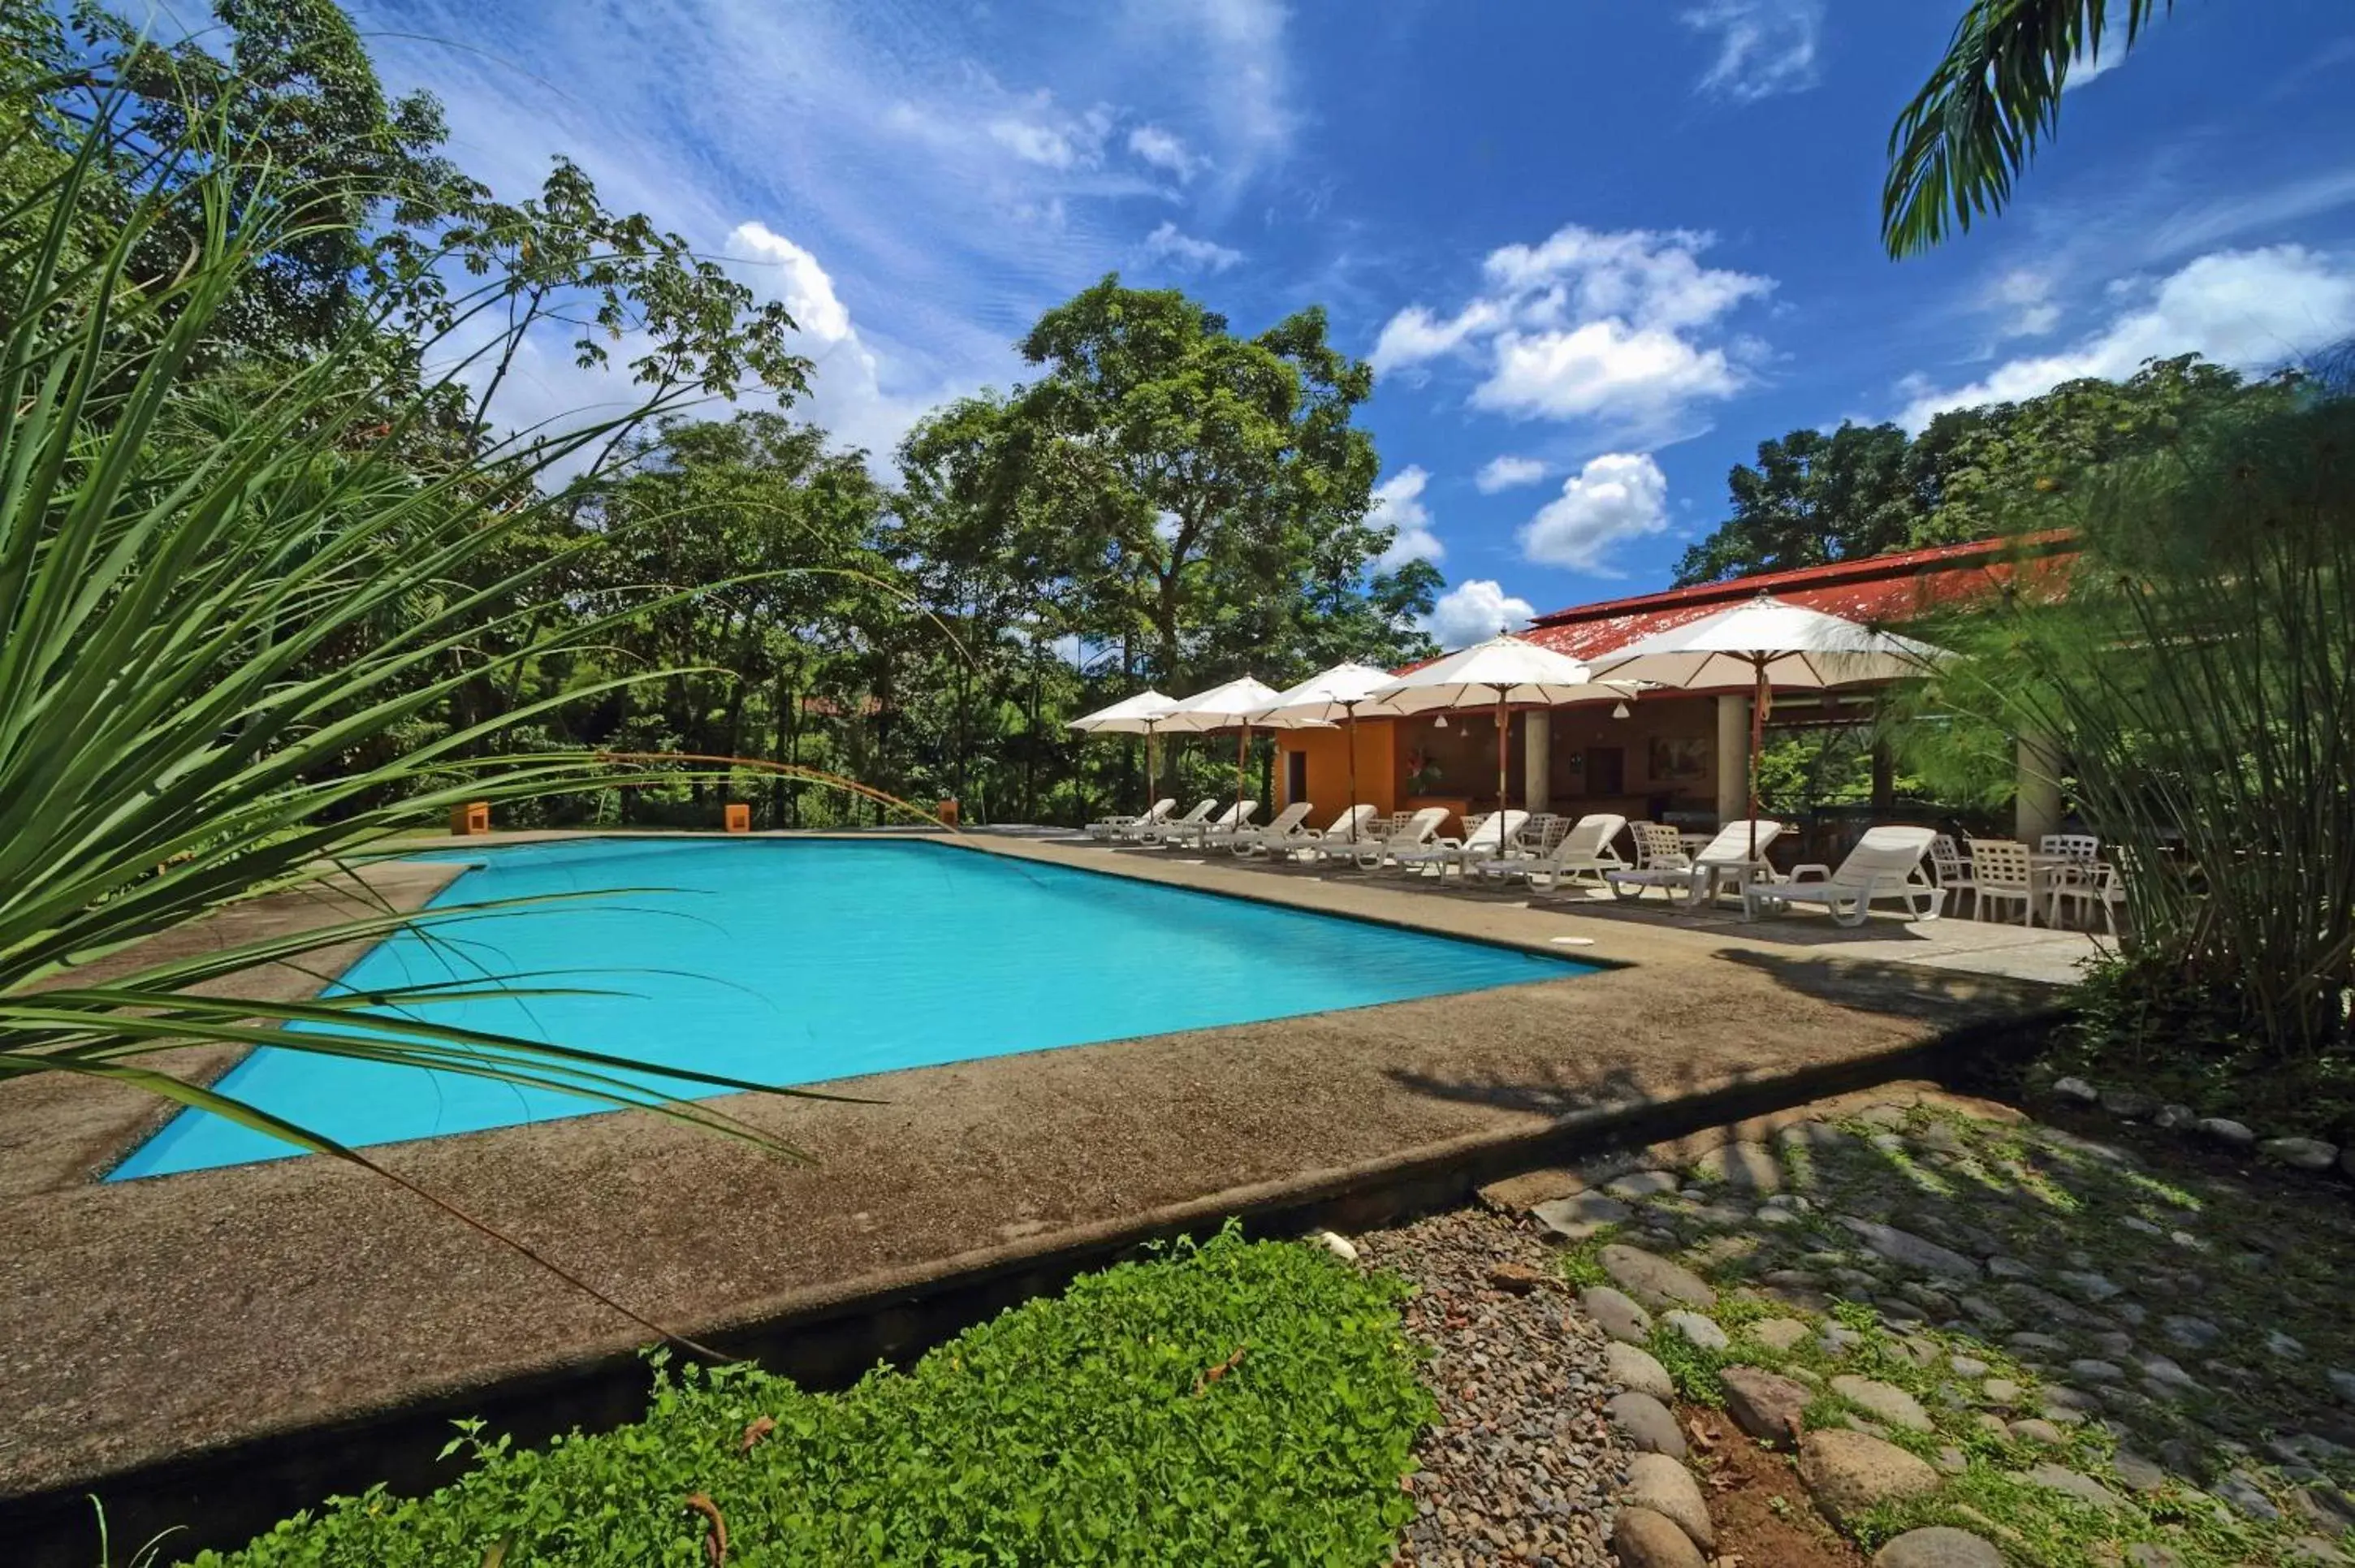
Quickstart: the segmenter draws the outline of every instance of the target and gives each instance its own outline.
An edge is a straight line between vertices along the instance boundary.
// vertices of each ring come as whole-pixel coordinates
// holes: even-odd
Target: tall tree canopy
[[[2124,382],[2084,377],[2019,403],[1989,404],[1942,412],[1913,437],[1894,424],[1843,425],[1830,433],[1806,428],[1760,443],[1755,464],[1738,464],[1728,476],[1732,516],[1681,558],[1677,581],[1681,585],[1992,536],[2101,465],[2165,446],[2203,415],[2231,404],[2281,397],[2289,382],[2280,378],[2250,384],[2233,371],[2188,355],[2149,362]]]
[[[1370,435],[1350,421],[1373,387],[1371,368],[1331,348],[1322,309],[1303,310],[1252,338],[1234,336],[1224,318],[1178,292],[1127,289],[1113,275],[1043,316],[1020,347],[1042,373],[1005,406],[1023,482],[1067,536],[1066,561],[1088,566],[1072,588],[1089,632],[1134,651],[1134,664],[1156,681],[1249,663],[1270,669],[1311,645],[1330,646],[1340,630],[1371,639],[1359,656],[1383,656],[1416,635],[1368,605],[1387,605],[1390,615],[1416,609],[1416,580],[1371,572],[1390,531],[1366,522],[1379,464]]]

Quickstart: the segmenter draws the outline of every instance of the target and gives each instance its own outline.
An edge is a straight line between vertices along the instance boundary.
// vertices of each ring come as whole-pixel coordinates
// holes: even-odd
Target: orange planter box
[[[958,827],[960,819],[960,802],[954,797],[939,800],[936,814],[940,821],[951,828]]]
[[[469,836],[486,833],[491,830],[489,805],[484,802],[475,802],[452,807],[449,830],[455,836]]]
[[[723,807],[724,830],[730,833],[745,833],[751,830],[750,806],[746,803],[728,803]]]

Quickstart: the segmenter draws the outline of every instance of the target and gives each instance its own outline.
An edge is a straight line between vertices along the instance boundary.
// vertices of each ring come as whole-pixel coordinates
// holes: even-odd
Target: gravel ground
[[[1624,1483],[1628,1450],[1600,1412],[1613,1390],[1604,1370],[1604,1336],[1576,1307],[1552,1258],[1528,1230],[1486,1211],[1465,1209],[1354,1239],[1366,1264],[1395,1271],[1422,1287],[1404,1313],[1409,1332],[1434,1352],[1424,1374],[1437,1399],[1441,1417],[1419,1447],[1422,1467],[1411,1479],[1420,1509],[1396,1560],[1402,1564],[1540,1563],[1564,1568],[1605,1568],[1613,1499]]]

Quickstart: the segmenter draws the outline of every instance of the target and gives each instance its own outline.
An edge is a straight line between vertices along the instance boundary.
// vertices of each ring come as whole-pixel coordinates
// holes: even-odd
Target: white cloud
[[[1716,38],[1717,54],[1699,83],[1700,90],[1745,102],[1814,87],[1819,77],[1819,42],[1825,10],[1823,0],[1710,0],[1682,14],[1685,26]]]
[[[1649,454],[1607,453],[1590,460],[1581,473],[1565,479],[1560,495],[1540,510],[1518,535],[1525,558],[1536,562],[1598,573],[1607,572],[1606,560],[1613,546],[1625,540],[1663,531],[1668,527],[1666,478]]]
[[[1057,109],[1050,92],[1041,90],[1029,97],[1020,112],[994,119],[986,127],[990,137],[1023,160],[1056,171],[1094,167],[1102,162],[1103,144],[1113,125],[1110,112],[1100,107],[1083,115],[1067,115]]]
[[[1509,454],[1500,454],[1484,465],[1476,476],[1476,486],[1482,494],[1493,494],[1507,489],[1535,483],[1546,477],[1550,465],[1541,460]]]
[[[1172,221],[1165,220],[1146,237],[1144,245],[1147,254],[1188,268],[1221,272],[1243,260],[1243,252],[1209,240],[1183,234]]]
[[[1407,305],[1384,325],[1370,357],[1377,369],[1393,369],[1452,355],[1487,356],[1487,375],[1471,394],[1474,405],[1518,417],[1590,421],[1629,434],[1657,437],[1678,423],[1692,402],[1728,396],[1747,385],[1753,347],[1721,331],[1725,316],[1774,287],[1769,278],[1701,264],[1711,236],[1687,230],[1602,232],[1568,224],[1537,245],[1514,244],[1493,251],[1482,263],[1486,288],[1450,317],[1442,317],[1422,304]]]
[[[1667,415],[1684,402],[1732,395],[1746,381],[1721,347],[1700,348],[1668,331],[1633,328],[1609,318],[1566,331],[1532,334],[1507,333],[1497,338],[1494,374],[1473,393],[1474,405],[1521,417],[1571,418],[1616,412],[1644,421]]]
[[[1460,347],[1471,336],[1502,325],[1507,317],[1502,308],[1489,301],[1476,300],[1454,317],[1442,322],[1419,303],[1399,312],[1384,325],[1369,357],[1376,370],[1385,372],[1444,355]]]
[[[823,425],[843,443],[865,448],[878,465],[888,461],[892,449],[912,423],[940,397],[968,389],[931,385],[897,396],[885,389],[883,366],[859,332],[828,273],[812,252],[756,219],[737,225],[727,240],[731,271],[760,296],[783,302],[801,330],[794,347],[813,361],[808,398],[794,405],[794,414]]]
[[[2063,92],[2073,91],[2115,69],[2126,60],[2127,50],[2122,29],[2105,29],[2110,35],[2106,47],[2096,56],[2089,58],[2082,52],[2073,58],[2063,83]]]
[[[2355,259],[2328,255],[2295,244],[2218,253],[2200,257],[2156,283],[2130,280],[2111,286],[2113,296],[2131,303],[2105,327],[2061,352],[2011,359],[1973,384],[1940,390],[1916,381],[1900,385],[1910,400],[1899,421],[1915,430],[1946,409],[2034,397],[2066,380],[2087,377],[2127,378],[2147,358],[2197,352],[2217,362],[2250,371],[2270,368],[2355,334]]]
[[[1133,127],[1125,142],[1130,153],[1148,165],[1166,170],[1182,182],[1188,181],[1203,167],[1206,161],[1191,152],[1182,138],[1157,126],[1148,124]]]
[[[2018,267],[2000,275],[1987,292],[1987,306],[1998,316],[1996,328],[1998,337],[2043,336],[2058,325],[2062,308],[2051,297],[2054,280],[2050,273],[2032,267]]]
[[[1439,597],[1424,624],[1426,630],[1446,649],[1459,648],[1494,637],[1501,629],[1514,629],[1526,624],[1537,612],[1528,600],[1506,594],[1498,581],[1476,579],[1458,583]]]
[[[1417,559],[1436,562],[1444,557],[1444,548],[1432,528],[1429,510],[1421,498],[1430,478],[1426,469],[1411,464],[1373,488],[1373,503],[1366,517],[1369,525],[1394,529],[1393,540],[1375,562],[1376,570],[1388,571]]]
[[[901,405],[1018,380],[1024,371],[1010,341],[1041,312],[1136,256],[1138,197],[1167,197],[1170,176],[1124,152],[1129,129],[1146,124],[1179,139],[1199,165],[1189,203],[1240,202],[1287,155],[1297,123],[1283,7],[1252,0],[1156,0],[1153,5],[1077,7],[1052,27],[1011,35],[979,6],[914,6],[881,24],[856,0],[348,0],[389,92],[429,87],[447,108],[451,155],[507,201],[536,193],[554,154],[571,156],[617,210],[644,212],[705,254],[730,251],[731,231],[751,216],[817,259],[855,320],[857,347],[801,345],[822,361],[801,414],[830,420],[842,385],[870,357],[881,389],[845,436],[874,448],[905,424]],[[552,409],[626,403],[628,379],[572,372],[560,340],[538,354],[544,389],[511,377],[501,409],[532,396]],[[745,281],[777,294],[781,262],[746,253]],[[1218,219],[1184,219],[1196,233]],[[1201,69],[1170,71],[1173,57]]]

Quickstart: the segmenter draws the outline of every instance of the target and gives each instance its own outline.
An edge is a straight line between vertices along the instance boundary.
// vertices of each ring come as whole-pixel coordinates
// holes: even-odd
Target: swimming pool
[[[442,926],[434,942],[401,933],[366,953],[335,989],[350,991],[488,975],[534,975],[533,985],[600,987],[606,995],[483,998],[417,1009],[430,1020],[789,1087],[896,1070],[1561,978],[1592,965],[915,840],[580,839],[465,851],[470,867],[433,901],[439,905],[598,891],[613,896],[494,913]],[[375,1145],[602,1112],[595,1102],[482,1080],[263,1047],[223,1077],[220,1089],[350,1146]],[[184,1111],[126,1158],[112,1180],[294,1156],[290,1147],[204,1112]]]

